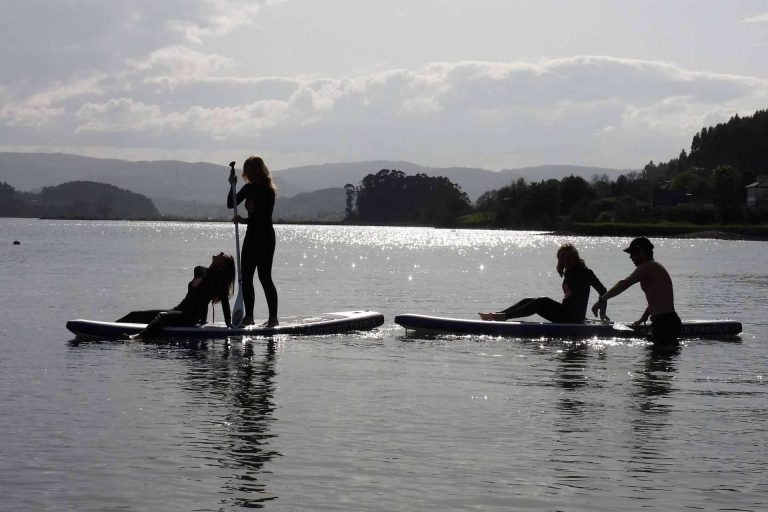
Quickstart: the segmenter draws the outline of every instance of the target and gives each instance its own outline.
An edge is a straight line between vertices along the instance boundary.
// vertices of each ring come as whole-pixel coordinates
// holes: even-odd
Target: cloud
[[[170,29],[182,35],[185,41],[193,43],[201,43],[204,39],[215,36],[222,36],[238,28],[254,24],[258,14],[264,6],[279,3],[278,1],[256,0],[202,0],[193,5],[193,14],[169,20],[167,24]],[[190,11],[180,11],[181,15]]]
[[[140,59],[157,51],[177,45],[200,45],[209,39],[222,37],[234,31],[254,24],[261,9],[277,2],[268,0],[134,0],[128,2],[96,2],[84,0],[44,2],[45,13],[41,13],[41,2],[24,0],[9,0],[3,3],[3,20],[0,35],[0,67],[3,71],[3,85],[15,92],[23,92],[29,88],[41,87],[52,81],[64,82],[79,74],[96,72],[113,73],[120,72],[126,61]]]
[[[758,14],[742,20],[738,23],[768,23],[768,12]]]
[[[99,84],[105,76],[98,74],[93,74],[87,77],[76,79],[63,83],[56,83],[29,96],[23,102],[15,102],[11,94],[5,92],[0,109],[0,119],[5,119],[10,126],[42,128],[54,127],[56,119],[66,115],[67,111],[64,102],[85,95],[98,95],[102,93]]]
[[[186,144],[212,148],[257,146],[277,152],[325,161],[339,155],[346,160],[382,158],[409,159],[433,165],[473,165],[496,167],[564,162],[627,167],[674,156],[701,127],[734,114],[750,114],[768,104],[768,81],[755,78],[690,70],[670,63],[596,56],[583,56],[527,62],[487,62],[475,61],[434,63],[415,70],[397,69],[345,77],[240,77],[223,74],[236,64],[227,58],[175,44],[128,62],[119,75],[98,74],[32,94],[0,112],[9,126],[26,124],[47,135],[68,132],[88,146],[98,140],[113,146],[162,146],[176,152]]]
[[[156,84],[172,90],[182,83],[200,81],[212,76],[215,71],[235,66],[235,62],[231,59],[215,54],[205,54],[180,45],[173,45],[154,51],[143,59],[129,61],[129,74],[133,71],[144,76],[143,83]]]
[[[79,109],[76,115],[77,119],[82,122],[76,132],[114,132],[151,131],[156,133],[161,129],[163,124],[168,124],[170,120],[164,117],[158,105],[147,105],[129,98],[117,98],[101,104],[86,103]]]
[[[311,125],[321,119],[323,114],[332,108],[335,90],[311,81],[296,85],[296,90],[286,101],[266,99],[234,107],[211,107],[191,106],[183,111],[163,112],[160,106],[137,102],[129,98],[121,98],[103,103],[87,103],[77,112],[78,132],[107,132],[142,133],[183,132],[207,134],[216,139],[262,137],[269,129],[282,130]]]

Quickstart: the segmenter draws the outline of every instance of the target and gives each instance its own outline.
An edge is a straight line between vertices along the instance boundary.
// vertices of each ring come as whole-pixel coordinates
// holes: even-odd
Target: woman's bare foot
[[[478,313],[481,319],[487,321],[505,321],[506,317],[504,313]]]
[[[252,316],[245,316],[242,321],[241,324],[243,326],[252,325],[254,324],[254,320]]]
[[[262,324],[261,323],[261,327],[275,327],[279,325],[279,321],[275,318],[276,319],[269,319]]]

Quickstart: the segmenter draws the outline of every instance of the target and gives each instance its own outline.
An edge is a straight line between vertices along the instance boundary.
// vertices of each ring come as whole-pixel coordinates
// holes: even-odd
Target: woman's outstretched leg
[[[489,313],[479,313],[481,319],[486,320],[503,321],[509,318],[517,318],[530,315],[532,313],[528,311],[532,302],[537,299],[531,298],[524,298],[513,305],[501,311]]]
[[[121,323],[130,323],[149,324],[158,314],[168,310],[144,310],[140,311],[133,311],[129,313],[114,322]]]
[[[147,326],[143,331],[130,337],[134,339],[145,339],[154,337],[160,334],[164,327],[173,326],[193,326],[197,324],[197,320],[194,316],[190,316],[182,311],[174,310],[161,311]]]
[[[563,305],[548,297],[539,297],[537,298],[524,298],[513,305],[501,311],[493,313],[480,313],[481,318],[485,320],[494,320],[501,321],[514,318],[521,318],[537,314],[551,322],[560,322],[564,316]]]

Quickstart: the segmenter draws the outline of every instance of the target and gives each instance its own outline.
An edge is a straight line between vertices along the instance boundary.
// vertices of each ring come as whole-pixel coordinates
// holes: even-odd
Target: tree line
[[[424,174],[408,175],[398,170],[382,169],[376,173],[367,175],[357,186],[350,184],[345,185],[346,199],[346,221],[351,222],[382,224],[419,224],[444,226],[454,224],[457,217],[471,210],[471,204],[468,197],[457,184],[444,177],[431,177]]]
[[[345,184],[347,222],[383,224],[458,225],[461,217],[470,215],[488,225],[522,229],[554,229],[573,222],[600,223],[644,223],[666,221],[698,224],[759,223],[768,221],[768,210],[749,210],[745,205],[746,186],[768,172],[768,113],[764,110],[747,117],[734,116],[727,122],[704,128],[693,136],[690,151],[681,150],[677,158],[657,164],[651,161],[641,170],[628,172],[611,181],[607,175],[594,176],[588,181],[578,176],[529,182],[521,178],[507,186],[484,193],[473,206],[460,186],[443,177],[431,177],[424,174],[408,175],[398,170],[383,169],[367,176],[357,185]],[[39,194],[17,191],[6,183],[0,181],[0,216],[76,217],[83,218],[156,218],[160,215],[151,200],[144,196],[106,184],[81,181],[43,188]]]
[[[497,225],[528,227],[551,227],[559,221],[604,222],[651,222],[666,221],[699,224],[758,223],[768,221],[767,210],[751,210],[746,207],[746,186],[756,181],[759,175],[768,174],[768,111],[758,111],[752,116],[744,117],[734,116],[727,122],[703,129],[693,136],[690,153],[682,150],[677,158],[656,165],[652,160],[642,170],[625,173],[612,182],[607,176],[593,176],[589,182],[581,178],[572,176],[561,180],[550,180],[529,184],[521,180],[507,187],[484,194],[477,202],[476,209],[494,213]]]
[[[677,158],[658,164],[651,161],[641,170],[628,172],[611,181],[607,175],[594,176],[588,181],[578,176],[529,182],[521,178],[507,186],[483,193],[473,207],[460,187],[444,177],[430,177],[423,174],[408,177],[402,171],[385,169],[365,177],[358,186],[347,184],[346,221],[405,224],[457,225],[458,217],[469,213],[493,226],[523,229],[553,229],[572,222],[609,223],[644,223],[664,221],[698,224],[757,223],[768,221],[766,209],[755,211],[746,208],[746,186],[756,181],[758,175],[768,174],[768,111],[758,111],[751,117],[734,116],[727,122],[703,129],[693,136],[690,153],[682,150]]]
[[[83,218],[114,219],[136,219],[159,218],[159,213],[152,201],[145,196],[107,184],[85,181],[73,181],[54,186],[43,187],[40,193],[21,192],[5,182],[0,182],[0,216],[11,217]]]

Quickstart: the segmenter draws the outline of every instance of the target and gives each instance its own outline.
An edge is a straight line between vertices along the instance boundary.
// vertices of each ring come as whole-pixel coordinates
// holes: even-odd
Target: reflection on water
[[[135,342],[66,344],[65,322],[73,318],[112,319],[138,307],[161,307],[178,302],[192,266],[221,250],[233,251],[231,223],[76,222],[0,219],[0,229],[22,246],[0,245],[7,271],[0,273],[0,293],[6,296],[0,330],[0,435],[0,495],[7,510],[153,510],[240,510],[244,508],[351,511],[431,510],[767,510],[765,422],[768,284],[758,262],[764,259],[765,243],[655,240],[658,256],[675,279],[675,297],[683,318],[734,318],[744,322],[746,335],[740,344],[692,340],[673,353],[656,353],[642,340],[603,340],[578,343],[487,337],[443,337],[413,341],[391,320],[395,314],[412,312],[471,318],[486,307],[507,305],[529,294],[559,297],[562,292],[552,254],[562,242],[572,242],[606,285],[624,277],[633,269],[623,252],[627,238],[572,237],[504,231],[474,231],[352,226],[279,226],[274,278],[281,291],[281,315],[313,314],[365,307],[384,313],[387,323],[373,332],[329,337],[149,345]],[[611,303],[611,318],[632,321],[643,307],[641,289],[635,286]]]
[[[583,387],[587,384],[587,377],[585,373],[586,366],[589,356],[589,349],[586,344],[576,344],[574,346],[562,351],[558,358],[558,365],[555,371],[555,382],[559,387],[569,390],[574,390]]]
[[[569,418],[582,415],[587,404],[582,394],[575,392],[588,385],[589,381],[586,372],[586,367],[589,356],[589,350],[585,344],[577,344],[562,351],[558,358],[558,364],[555,370],[554,381],[557,387],[567,391],[575,391],[571,393],[564,393],[558,401],[557,407]],[[569,421],[565,426],[561,426],[559,430],[566,434],[571,428],[578,428]]]
[[[553,470],[554,479],[550,485],[550,492],[555,495],[565,492],[580,494],[591,494],[599,491],[595,484],[589,482],[591,472],[600,470],[603,460],[601,454],[585,450],[585,439],[600,437],[602,426],[600,421],[604,404],[600,403],[595,392],[601,385],[594,376],[595,350],[586,343],[576,342],[567,342],[555,351],[552,362],[554,366],[552,379],[557,397],[554,407],[553,427],[555,435],[547,463]]]
[[[422,250],[426,248],[444,248],[466,250],[501,248],[506,249],[525,247],[546,247],[551,244],[547,236],[531,236],[538,232],[485,230],[459,230],[424,228],[409,228],[389,227],[383,228],[351,226],[300,226],[284,225],[279,227],[279,239],[290,240],[297,238],[314,243],[314,249],[342,246],[360,246],[367,247],[374,246],[380,249]],[[361,231],[366,231],[365,236],[361,236]]]
[[[224,487],[241,492],[242,496],[233,498],[234,504],[245,507],[251,507],[275,498],[267,493],[265,484],[260,482],[259,477],[266,463],[280,453],[270,448],[270,439],[274,437],[269,428],[275,406],[274,399],[275,385],[275,358],[276,354],[275,341],[269,339],[264,357],[254,360],[253,345],[249,343],[245,345],[242,358],[238,363],[232,393],[233,410],[227,421],[233,428],[229,450],[233,461],[239,465],[239,475]],[[227,349],[226,353],[229,357],[231,352]]]
[[[252,508],[261,507],[264,502],[276,499],[267,491],[266,484],[259,479],[268,461],[280,454],[269,446],[274,435],[270,430],[270,424],[273,420],[276,369],[275,365],[276,349],[274,340],[268,340],[264,355],[255,357],[252,343],[244,343],[240,352],[233,351],[231,345],[227,344],[221,355],[222,360],[230,364],[221,366],[227,369],[226,374],[210,382],[211,386],[231,408],[225,416],[229,434],[220,447],[224,456],[219,459],[223,467],[232,471],[233,476],[222,485],[227,494],[232,494],[231,502],[239,507]]]
[[[655,418],[657,414],[665,414],[669,412],[670,408],[669,402],[664,400],[672,391],[672,385],[676,376],[675,360],[680,353],[680,346],[662,347],[652,345],[647,348],[647,356],[642,367],[634,375],[633,381],[637,387],[635,394],[638,410],[648,415],[640,416],[642,418]]]
[[[670,415],[674,412],[673,387],[676,377],[675,361],[680,353],[680,346],[660,347],[651,345],[646,349],[647,353],[643,366],[634,373],[632,382],[636,386],[633,394],[632,437],[631,445],[633,452],[628,463],[630,471],[634,473],[664,473],[670,471],[674,458],[671,446],[679,434],[672,431]]]
[[[185,402],[182,411],[214,410],[216,420],[198,423],[193,434],[176,435],[178,442],[195,454],[196,466],[220,474],[220,502],[222,506],[242,508],[262,508],[266,502],[276,499],[263,479],[268,462],[281,454],[271,446],[276,435],[271,430],[275,405],[277,344],[278,338],[266,340],[263,345],[258,341],[209,342],[198,340],[179,340],[148,344],[134,343],[142,357],[175,363],[166,367],[179,391],[179,399]],[[73,341],[68,344],[73,349],[92,349],[95,344]],[[187,460],[183,465],[171,470],[182,473],[190,468]],[[171,421],[185,422],[184,416]],[[171,390],[165,388],[161,393],[170,394]],[[117,343],[102,343],[106,347]]]

